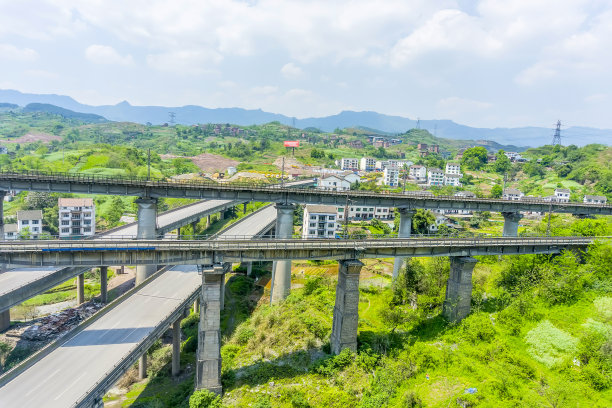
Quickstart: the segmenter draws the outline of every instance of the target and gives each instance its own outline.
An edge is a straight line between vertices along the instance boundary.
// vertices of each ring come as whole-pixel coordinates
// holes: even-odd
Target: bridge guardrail
[[[135,183],[142,183],[144,187],[177,187],[195,189],[201,188],[230,189],[244,188],[249,190],[258,189],[268,189],[275,192],[289,190],[291,183],[277,184],[260,183],[256,181],[248,183],[236,182],[219,183],[213,181],[193,180],[170,181],[159,178],[127,177],[96,175],[91,175],[80,173],[46,172],[34,171],[20,171],[20,172],[0,170],[0,176],[14,176],[18,177],[31,176],[34,181],[42,181],[46,178],[51,181],[69,181],[85,183],[95,182],[129,186]],[[397,193],[384,190],[375,193],[370,191],[362,190],[352,190],[340,192],[316,190],[320,194],[346,195],[350,197],[369,196],[375,194],[400,198],[413,198],[422,200],[433,199],[440,201],[457,201],[479,203],[479,202],[536,204],[550,206],[554,208],[573,207],[612,209],[612,204],[593,204],[577,202],[563,202],[551,201],[536,197],[522,198],[518,200],[495,199],[495,198],[462,197],[443,195],[413,194]],[[299,180],[293,184],[299,184]]]

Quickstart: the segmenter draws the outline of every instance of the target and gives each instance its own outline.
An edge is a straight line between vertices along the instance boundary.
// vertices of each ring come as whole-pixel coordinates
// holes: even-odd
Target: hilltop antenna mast
[[[176,125],[175,124],[175,118],[176,116],[175,112],[169,112],[169,124],[172,126]]]
[[[556,125],[556,129],[553,138],[552,145],[561,145],[561,122],[559,119]]]
[[[417,118],[416,129],[420,129],[420,118]]]

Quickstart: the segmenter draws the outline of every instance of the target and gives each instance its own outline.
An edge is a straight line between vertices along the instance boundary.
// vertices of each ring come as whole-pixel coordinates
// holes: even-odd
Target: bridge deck
[[[135,288],[135,292],[124,299],[113,308],[101,311],[101,317],[92,324],[79,332],[79,328],[74,336],[47,355],[43,356],[0,388],[0,407],[22,406],[27,401],[27,406],[62,407],[71,406],[89,396],[93,390],[105,392],[125,369],[130,364],[137,359],[144,343],[152,341],[168,324],[168,316],[176,313],[201,287],[202,279],[194,265],[173,266],[169,271],[162,273],[141,289]],[[252,238],[262,232],[251,222],[246,220],[237,222],[230,227],[235,231]],[[270,211],[265,211],[266,225],[270,223]],[[248,219],[256,218],[267,209],[263,209]]]

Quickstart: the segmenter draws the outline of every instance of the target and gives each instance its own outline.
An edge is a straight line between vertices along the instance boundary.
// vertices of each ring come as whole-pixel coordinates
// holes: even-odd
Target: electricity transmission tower
[[[176,114],[173,112],[169,112],[169,122],[170,126],[174,126],[175,124],[175,120]]]
[[[552,145],[561,145],[561,122],[559,119],[556,125],[556,129],[553,138]]]

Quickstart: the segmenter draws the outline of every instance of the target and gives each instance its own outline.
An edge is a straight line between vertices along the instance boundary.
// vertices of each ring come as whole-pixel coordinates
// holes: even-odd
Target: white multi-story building
[[[442,170],[437,168],[431,168],[428,172],[428,180],[427,184],[430,186],[436,185],[440,186],[444,185],[444,174]]]
[[[520,190],[512,188],[507,188],[503,190],[502,198],[506,200],[520,200],[524,195]]]
[[[385,185],[392,186],[394,187],[399,185],[399,171],[398,167],[387,166],[383,171],[383,184]]]
[[[505,156],[512,161],[518,161],[522,159],[522,157],[519,153],[515,152],[504,152]]]
[[[583,201],[584,203],[595,204],[606,204],[607,200],[608,199],[604,196],[585,195]]]
[[[394,216],[393,208],[387,207],[356,206],[348,206],[348,220],[368,220],[373,218],[382,219],[380,220],[392,219]],[[338,221],[344,221],[345,207],[343,206],[337,206]]]
[[[376,161],[376,170],[382,171],[387,167],[389,166],[389,162],[390,161],[386,160],[379,161]]]
[[[17,224],[5,224],[3,229],[4,233],[4,239],[7,240],[14,240],[18,238],[19,237]]]
[[[43,217],[42,210],[26,210],[24,211],[17,211],[17,233],[20,234],[27,228],[30,234],[30,238],[37,239],[42,232],[42,225]]]
[[[95,234],[95,207],[92,198],[58,198],[59,214],[59,226],[60,238],[65,238],[73,236],[90,236]]]
[[[554,193],[554,197],[555,197],[557,202],[569,202],[570,200],[570,195],[571,193],[569,189],[557,188]]]
[[[334,238],[337,227],[338,212],[336,206],[328,205],[306,205],[304,209],[303,217],[302,238]]]
[[[370,172],[375,170],[376,168],[376,159],[367,157],[363,157],[362,159],[361,157],[359,169],[362,171]]]
[[[457,174],[445,174],[444,177],[444,185],[453,186],[458,187],[462,185],[460,181],[461,175]]]
[[[446,165],[446,174],[451,174],[458,175],[461,177],[462,175],[460,171],[460,164],[451,162],[448,162]]]
[[[421,181],[426,181],[427,179],[427,170],[425,166],[421,165],[411,165],[409,171],[409,176],[418,182]]]
[[[340,166],[342,170],[348,170],[355,171],[359,170],[359,159],[355,158],[342,158],[341,161]]]

